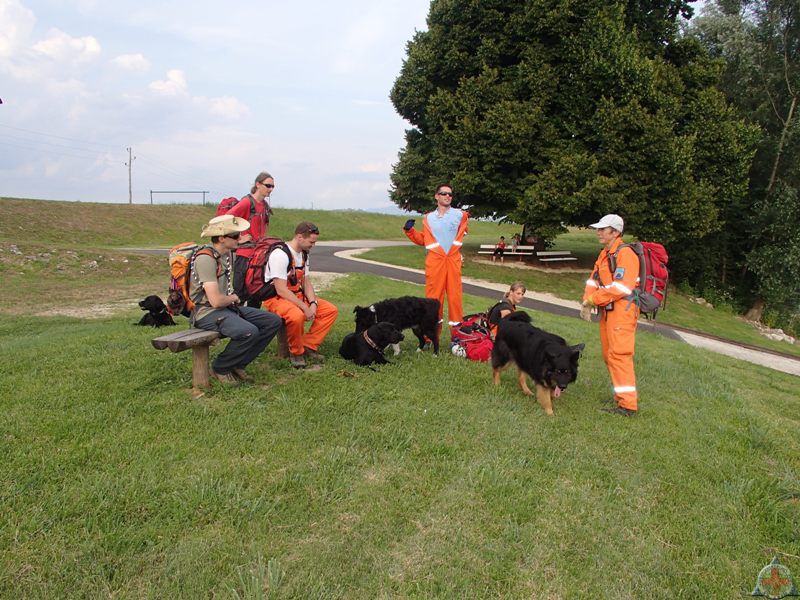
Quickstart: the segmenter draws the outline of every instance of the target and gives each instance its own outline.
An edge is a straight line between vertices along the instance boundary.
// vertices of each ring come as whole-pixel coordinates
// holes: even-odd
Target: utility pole
[[[132,162],[137,158],[134,156],[132,156],[132,148],[128,146],[127,150],[129,155],[127,164],[125,163],[128,168],[129,182],[129,204],[132,204]]]

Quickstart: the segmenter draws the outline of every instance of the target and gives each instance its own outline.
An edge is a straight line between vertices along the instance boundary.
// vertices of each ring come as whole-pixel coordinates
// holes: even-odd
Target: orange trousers
[[[632,303],[627,311],[628,302],[624,300],[616,302],[613,311],[607,311],[601,307],[599,312],[600,336],[602,354],[612,381],[614,392],[614,397],[619,406],[631,410],[638,410],[638,398],[634,365],[635,336],[639,311]]]
[[[461,265],[460,254],[455,257],[447,257],[443,258],[437,257],[433,260],[426,260],[425,278],[425,297],[438,300],[440,304],[439,313],[439,319],[443,316],[445,294],[447,295],[448,321],[453,322],[459,322],[463,320],[462,294]]]
[[[306,347],[314,350],[318,350],[337,318],[338,310],[334,304],[317,297],[317,310],[315,318],[310,322],[311,326],[306,333],[305,328],[305,317],[302,311],[290,301],[277,296],[264,301],[264,307],[282,318],[285,324],[290,355],[302,355]]]

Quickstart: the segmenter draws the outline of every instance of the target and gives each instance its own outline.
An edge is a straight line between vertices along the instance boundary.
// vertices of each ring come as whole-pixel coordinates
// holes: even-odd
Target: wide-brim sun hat
[[[201,233],[201,237],[205,237],[222,236],[247,230],[250,226],[249,221],[233,215],[226,214],[212,218],[203,228]]]
[[[610,227],[622,233],[624,227],[624,223],[622,218],[618,215],[614,214],[608,214],[601,218],[599,222],[590,225],[588,226],[592,228],[599,229]]]

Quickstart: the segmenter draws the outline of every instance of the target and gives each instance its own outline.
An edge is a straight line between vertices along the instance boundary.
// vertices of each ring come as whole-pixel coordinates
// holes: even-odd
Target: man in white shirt
[[[277,248],[270,253],[265,274],[266,281],[274,284],[276,295],[264,301],[263,308],[283,318],[285,325],[289,348],[291,365],[299,369],[306,367],[306,358],[321,361],[324,359],[318,350],[334,323],[339,312],[335,305],[318,297],[311,281],[308,254],[318,240],[319,232],[317,226],[309,222],[301,222],[295,229],[294,237],[282,247]],[[305,331],[305,322],[311,322],[309,330]]]

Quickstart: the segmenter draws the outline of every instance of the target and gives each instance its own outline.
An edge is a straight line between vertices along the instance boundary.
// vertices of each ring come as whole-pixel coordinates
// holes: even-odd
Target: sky
[[[151,191],[207,191],[206,202],[216,203],[224,197],[246,195],[259,171],[267,171],[275,177],[274,207],[328,209],[391,210],[389,174],[404,143],[404,131],[410,126],[395,113],[388,96],[406,55],[406,44],[417,30],[425,30],[429,0],[352,0],[299,2],[267,0],[190,1],[44,0],[0,0],[0,196],[124,203],[129,201],[128,147],[131,151],[132,201],[136,204],[151,203]],[[154,194],[154,203],[201,202],[200,194]]]

